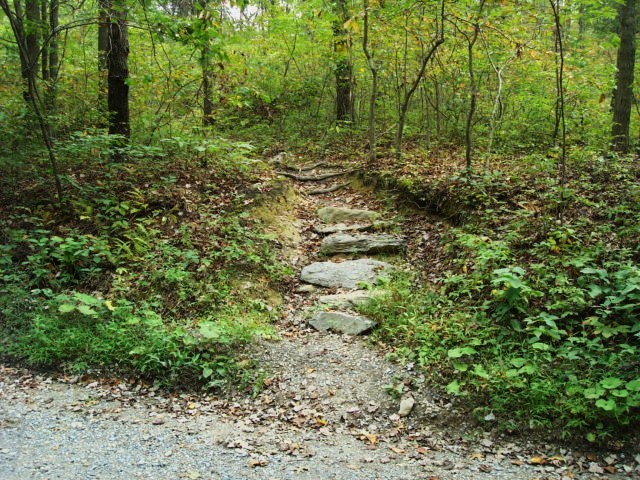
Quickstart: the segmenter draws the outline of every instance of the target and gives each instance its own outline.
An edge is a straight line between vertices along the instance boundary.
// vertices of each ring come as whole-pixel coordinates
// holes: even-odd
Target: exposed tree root
[[[336,172],[332,172],[315,176],[307,175],[298,175],[290,172],[278,171],[276,173],[293,179],[299,181],[321,181],[343,175],[353,173],[357,170],[350,170],[348,171]]]
[[[343,183],[332,186],[327,188],[317,189],[312,190],[306,193],[313,195],[328,193],[333,192],[348,186],[353,182],[349,181]]]

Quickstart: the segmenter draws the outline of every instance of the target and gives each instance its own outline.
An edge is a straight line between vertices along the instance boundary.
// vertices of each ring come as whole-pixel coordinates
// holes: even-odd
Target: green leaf
[[[583,394],[585,398],[590,399],[596,399],[601,397],[605,392],[605,390],[600,388],[595,387],[597,388],[588,388],[583,391]]]
[[[71,312],[75,310],[75,306],[71,304],[62,304],[58,307],[58,311],[61,313],[67,313]]]
[[[465,363],[461,362],[454,362],[453,366],[456,371],[464,372],[468,370],[469,365]]]
[[[485,379],[489,379],[490,377],[489,373],[486,370],[484,366],[479,364],[475,364],[473,373],[479,377]]]
[[[447,385],[447,393],[449,394],[458,395],[462,392],[460,390],[462,385],[456,380],[454,380]]]
[[[615,409],[616,407],[616,402],[612,399],[607,400],[603,399],[600,399],[596,401],[596,406],[606,411],[611,411]]]
[[[472,355],[478,352],[474,348],[470,347],[460,347],[458,348],[450,349],[448,352],[448,357],[451,358],[459,358],[465,355]]]
[[[600,381],[599,383],[603,388],[608,389],[614,389],[620,386],[623,382],[620,378],[614,377],[609,377]]]
[[[629,393],[627,390],[623,389],[615,389],[611,391],[612,395],[619,398],[624,398],[628,397]]]
[[[204,379],[208,378],[212,375],[213,371],[214,370],[210,368],[205,366],[203,369],[203,373],[202,375]]]
[[[84,315],[92,316],[96,316],[99,314],[95,310],[90,307],[86,305],[79,305],[77,308],[78,311]]]
[[[640,378],[638,378],[627,382],[626,387],[627,390],[635,392],[640,392]]]

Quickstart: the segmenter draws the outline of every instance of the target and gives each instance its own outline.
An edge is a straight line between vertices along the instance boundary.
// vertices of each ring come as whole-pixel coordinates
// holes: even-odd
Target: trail
[[[549,445],[536,445],[467,429],[461,420],[454,425],[455,405],[431,391],[423,375],[413,365],[401,366],[390,362],[361,336],[336,333],[340,322],[331,324],[331,331],[316,331],[308,322],[323,311],[354,313],[343,297],[323,298],[327,295],[353,293],[353,288],[313,286],[310,282],[298,282],[287,297],[277,341],[260,341],[252,351],[268,372],[264,389],[256,396],[219,397],[193,394],[170,395],[141,384],[122,382],[99,383],[72,376],[53,379],[16,368],[0,367],[0,479],[152,479],[542,479],[638,478],[638,461],[618,456],[606,459]],[[337,255],[320,254],[333,223],[320,221],[317,211],[324,207],[341,207],[376,213],[375,221],[357,219],[361,232],[354,238],[390,241],[391,235],[403,245],[386,249],[383,258],[397,269],[406,268],[414,254],[430,242],[416,225],[429,219],[409,218],[399,222],[394,211],[372,193],[342,185],[346,178],[327,174],[337,171],[323,162],[289,180],[298,194],[288,219],[299,233],[283,240],[288,261],[300,272],[313,263],[326,262],[343,265],[351,260],[376,257],[366,252],[352,253],[354,246]],[[402,392],[399,399],[388,394],[389,385]],[[324,182],[308,181],[312,176],[325,176]],[[618,472],[606,475],[607,462]],[[368,293],[359,289],[358,298]],[[326,193],[308,194],[323,189]]]

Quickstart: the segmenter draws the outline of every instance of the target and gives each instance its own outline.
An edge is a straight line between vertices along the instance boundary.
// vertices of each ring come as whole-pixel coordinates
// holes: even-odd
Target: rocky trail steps
[[[300,271],[300,281],[287,297],[278,341],[262,340],[252,350],[267,372],[264,390],[255,396],[220,397],[194,394],[168,394],[144,384],[122,380],[96,381],[82,377],[49,378],[16,368],[0,367],[0,479],[363,479],[595,479],[640,478],[640,455],[633,458],[620,453],[591,453],[510,438],[465,427],[450,400],[431,392],[423,375],[411,364],[402,366],[390,362],[361,337],[375,326],[373,321],[354,312],[355,306],[380,293],[374,286],[379,278],[406,266],[418,245],[428,243],[424,233],[393,222],[393,214],[385,213],[385,204],[368,191],[352,189],[336,170],[322,162],[313,166],[283,169],[298,194],[292,220],[300,235],[288,245],[289,262]],[[400,394],[397,399],[386,393],[391,385]]]

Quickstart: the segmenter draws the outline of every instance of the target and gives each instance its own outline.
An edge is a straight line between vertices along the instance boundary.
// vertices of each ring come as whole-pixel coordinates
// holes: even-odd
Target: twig
[[[308,192],[308,194],[313,195],[328,193],[330,193],[338,190],[345,187],[349,186],[353,182],[350,181],[332,186],[327,188],[319,189],[315,189]]]

